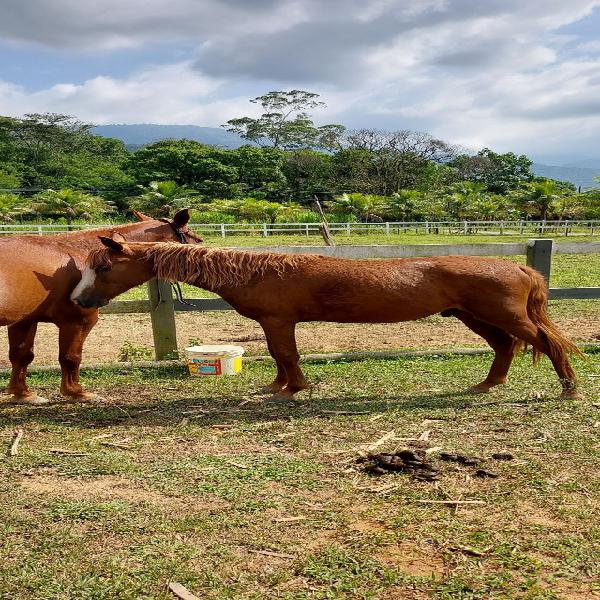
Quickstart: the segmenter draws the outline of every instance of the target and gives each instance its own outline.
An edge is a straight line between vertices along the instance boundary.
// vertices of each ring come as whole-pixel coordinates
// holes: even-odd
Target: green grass
[[[449,600],[593,598],[598,593],[600,536],[597,518],[600,489],[599,402],[600,361],[597,354],[574,361],[586,399],[566,402],[557,399],[558,383],[547,361],[533,369],[528,355],[516,358],[510,383],[486,396],[464,395],[463,389],[484,377],[492,356],[416,357],[385,361],[307,363],[304,367],[315,388],[286,404],[255,395],[253,391],[273,377],[272,363],[247,363],[238,378],[188,378],[180,368],[84,371],[84,383],[108,398],[104,406],[67,404],[44,407],[4,407],[0,412],[0,441],[7,450],[16,427],[25,430],[18,455],[0,460],[0,599],[167,599],[166,582],[176,580],[206,599],[350,599],[433,598]],[[472,479],[472,469],[447,467],[437,484],[417,482],[402,474],[372,478],[352,466],[358,450],[393,430],[396,438],[414,438],[429,429],[431,446],[485,457],[500,449],[514,453],[514,462],[486,461],[485,466],[499,473],[498,479]],[[57,374],[34,373],[30,383],[45,396],[57,393]],[[449,498],[478,499],[487,504],[450,508],[418,501]],[[385,451],[407,443],[395,438],[380,447]],[[51,448],[80,452],[81,456],[50,452]]]

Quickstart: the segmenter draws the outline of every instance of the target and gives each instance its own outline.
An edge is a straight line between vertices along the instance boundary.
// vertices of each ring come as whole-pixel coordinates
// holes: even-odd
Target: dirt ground
[[[431,317],[420,321],[394,324],[361,324],[305,323],[298,326],[297,336],[300,353],[314,352],[362,350],[379,350],[409,348],[439,348],[485,346],[485,342],[454,318]],[[194,343],[212,344],[233,343],[243,346],[248,354],[268,354],[261,327],[253,321],[228,311],[223,312],[189,313],[177,314],[178,345],[180,349]],[[153,342],[150,316],[143,314],[102,315],[98,324],[91,333],[84,348],[84,364],[117,361],[122,347],[127,343],[137,347],[152,348]],[[585,317],[556,317],[555,321],[563,331],[575,340],[585,342],[600,342],[600,313]],[[56,364],[58,349],[57,328],[51,324],[40,324],[36,340],[34,364]],[[9,366],[6,327],[0,335],[0,366]]]

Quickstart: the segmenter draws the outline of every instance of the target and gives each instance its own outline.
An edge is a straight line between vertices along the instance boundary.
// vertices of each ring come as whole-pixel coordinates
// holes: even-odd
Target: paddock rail
[[[390,235],[409,233],[420,234],[466,235],[533,236],[542,236],[550,234],[565,236],[596,235],[600,230],[600,220],[550,220],[536,221],[522,220],[514,221],[504,220],[482,221],[407,221],[336,223],[329,223],[330,232],[334,234],[353,235],[369,234]],[[251,235],[266,237],[281,235],[321,236],[318,221],[308,223],[228,223],[206,224],[194,223],[190,224],[191,229],[197,233],[207,236],[227,237],[234,235]],[[24,223],[0,224],[0,236],[18,234],[43,235],[110,226],[110,224],[89,223],[85,224],[72,224],[56,223],[46,224]]]

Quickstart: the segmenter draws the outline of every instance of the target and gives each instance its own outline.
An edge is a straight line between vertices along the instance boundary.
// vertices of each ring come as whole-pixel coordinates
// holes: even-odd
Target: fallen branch
[[[47,450],[51,453],[56,454],[61,454],[71,456],[91,456],[92,454],[93,453],[85,452],[73,451],[68,449],[56,448],[50,448]]]
[[[228,465],[243,469],[247,469],[251,468],[250,466],[239,463],[232,461],[228,460],[224,460],[223,462]]]
[[[471,556],[477,557],[481,557],[487,555],[492,549],[492,547],[489,547],[480,551],[470,547],[462,546],[455,546],[448,549],[454,551],[459,551]]]
[[[256,554],[280,558],[290,559],[294,559],[297,557],[296,556],[288,554],[274,552],[268,551],[256,550],[252,549],[248,549],[248,552]]]
[[[324,414],[339,415],[339,416],[352,415],[365,415],[370,413],[367,411],[361,411],[339,410],[321,410],[320,412]]]
[[[131,450],[132,446],[123,443],[115,442],[100,442],[100,446],[101,445],[108,447],[111,447],[124,450]]]
[[[418,440],[421,441],[428,441],[431,433],[431,430],[426,430],[419,436]]]
[[[200,598],[192,593],[186,588],[182,584],[175,582],[169,582],[167,587],[173,594],[182,600],[200,600]]]
[[[469,505],[482,505],[487,503],[481,500],[418,500],[417,503],[428,504],[432,504],[455,505],[464,504]]]
[[[274,521],[280,523],[285,523],[301,521],[306,520],[306,517],[302,516],[298,516],[294,517],[285,517],[275,518]]]
[[[18,453],[18,447],[24,433],[22,429],[20,429],[15,432],[13,441],[9,450],[9,456],[16,456]]]
[[[396,431],[392,430],[383,436],[374,442],[370,444],[366,445],[366,446],[359,450],[359,454],[364,455],[381,446],[394,437]]]

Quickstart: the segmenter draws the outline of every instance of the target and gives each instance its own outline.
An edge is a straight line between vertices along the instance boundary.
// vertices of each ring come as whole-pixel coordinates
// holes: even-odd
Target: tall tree
[[[486,147],[479,152],[477,156],[488,161],[488,166],[482,170],[480,178],[476,179],[484,182],[490,192],[504,194],[516,189],[522,184],[533,180],[534,176],[530,169],[532,162],[526,155],[516,155],[511,152],[502,154],[496,153]]]
[[[25,187],[61,188],[126,189],[132,183],[124,173],[123,168],[127,154],[122,141],[98,137],[90,133],[91,125],[80,121],[71,116],[51,113],[43,114],[26,114],[22,119],[0,116],[0,159]]]
[[[301,90],[272,91],[249,101],[261,105],[263,112],[259,118],[245,117],[235,118],[228,121],[223,127],[247,140],[262,146],[270,146],[287,150],[302,148],[311,149],[319,148],[324,149],[332,149],[339,146],[339,138],[345,129],[342,125],[332,124],[320,126],[315,126],[312,119],[307,111],[318,107],[324,107],[325,103],[319,100],[319,94]]]
[[[355,152],[346,156],[355,159],[362,155],[362,175],[370,192],[386,195],[390,195],[404,189],[421,187],[432,175],[431,165],[435,163],[444,164],[454,156],[454,149],[449,144],[425,133],[408,131],[385,131],[374,129],[362,129],[349,132],[345,137],[345,152]],[[369,168],[363,170],[367,163]]]

